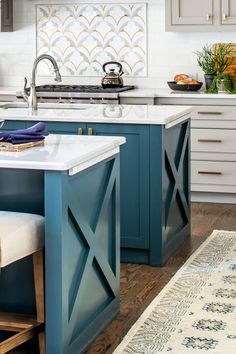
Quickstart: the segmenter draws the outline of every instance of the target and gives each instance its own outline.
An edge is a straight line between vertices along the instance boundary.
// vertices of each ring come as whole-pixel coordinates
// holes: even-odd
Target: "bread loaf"
[[[199,84],[199,82],[195,80],[191,79],[192,80],[186,79],[185,80],[181,80],[176,83],[179,85],[192,85]]]
[[[175,74],[174,81],[177,82],[181,80],[184,80],[188,78],[189,78],[189,76],[185,74],[177,74],[176,76]]]

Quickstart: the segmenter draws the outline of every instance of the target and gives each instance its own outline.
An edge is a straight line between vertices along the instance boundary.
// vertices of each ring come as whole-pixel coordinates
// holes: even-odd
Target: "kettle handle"
[[[122,75],[124,73],[123,70],[121,63],[114,61],[110,61],[103,64],[103,70],[106,74],[107,73],[106,70],[106,66],[111,65],[109,64],[117,65],[119,68],[119,74]]]

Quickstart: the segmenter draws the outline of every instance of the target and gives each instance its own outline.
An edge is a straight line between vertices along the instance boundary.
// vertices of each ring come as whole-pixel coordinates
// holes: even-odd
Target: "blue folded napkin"
[[[12,131],[8,131],[0,132],[0,142],[6,142],[14,144],[19,144],[31,142],[36,142],[44,139],[44,137],[50,134],[47,132],[45,123],[41,122],[40,122],[29,128]]]

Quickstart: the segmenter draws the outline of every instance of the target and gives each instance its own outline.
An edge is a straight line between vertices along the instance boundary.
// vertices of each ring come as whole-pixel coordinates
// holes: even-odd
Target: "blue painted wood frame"
[[[38,213],[45,214],[46,227],[45,234],[46,306],[46,354],[81,354],[91,342],[119,311],[120,251],[120,207],[119,154],[84,171],[73,176],[69,176],[66,172],[59,172],[0,169],[0,190],[1,210],[7,210]],[[0,278],[0,309],[4,310],[33,313],[35,309],[31,257],[28,257],[5,268]]]
[[[46,338],[46,353],[77,354],[82,352],[88,345],[119,311],[120,242],[119,189],[119,158],[115,157],[74,176],[70,176],[66,173],[45,172],[45,193],[46,241],[46,321],[47,325]]]
[[[188,120],[171,128],[167,129],[160,126],[152,126],[150,137],[150,186],[151,190],[150,203],[150,263],[153,265],[163,265],[170,256],[171,256],[190,234],[191,215],[190,210],[190,121]]]

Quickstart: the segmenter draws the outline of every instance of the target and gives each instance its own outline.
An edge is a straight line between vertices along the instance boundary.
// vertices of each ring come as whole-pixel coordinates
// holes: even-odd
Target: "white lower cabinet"
[[[193,111],[191,125],[191,189],[194,196],[197,193],[221,193],[225,194],[224,198],[220,197],[220,201],[227,201],[227,194],[234,194],[236,203],[236,107],[214,106],[196,106]],[[209,194],[209,201],[219,201],[215,194]],[[230,202],[235,201],[230,195]]]

